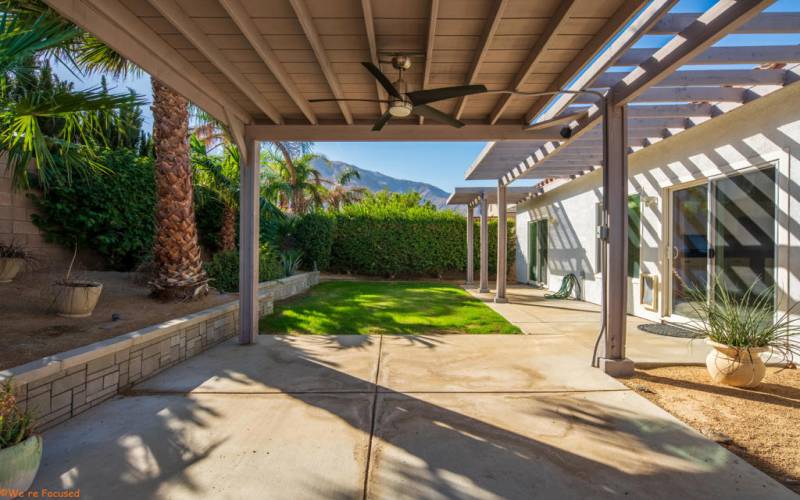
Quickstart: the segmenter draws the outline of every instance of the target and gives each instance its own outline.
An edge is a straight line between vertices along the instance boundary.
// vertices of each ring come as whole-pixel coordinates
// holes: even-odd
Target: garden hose
[[[562,280],[561,287],[557,292],[543,295],[547,299],[565,299],[570,297],[574,288],[577,288],[576,298],[581,297],[581,288],[577,277],[573,274],[569,272]]]

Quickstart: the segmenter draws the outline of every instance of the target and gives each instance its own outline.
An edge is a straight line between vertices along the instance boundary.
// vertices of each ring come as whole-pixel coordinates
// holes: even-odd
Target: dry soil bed
[[[712,384],[704,367],[681,366],[650,369],[638,369],[633,377],[621,381],[640,394],[738,455],[796,492],[800,493],[800,370],[770,368],[762,386],[750,390]]]
[[[10,284],[0,284],[0,369],[10,368],[36,359],[119,335],[151,325],[237,299],[239,294],[221,294],[213,291],[207,296],[197,301],[164,303],[149,297],[149,289],[137,280],[135,274],[127,273],[90,271],[80,273],[80,278],[103,282],[104,288],[98,304],[91,317],[78,319],[61,318],[51,311],[54,293],[52,285],[62,275],[40,272],[23,274]],[[114,314],[119,316],[118,321],[111,321]]]

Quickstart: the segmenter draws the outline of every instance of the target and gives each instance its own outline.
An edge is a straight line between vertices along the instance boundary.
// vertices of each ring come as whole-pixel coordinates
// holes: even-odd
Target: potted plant
[[[25,267],[26,261],[30,259],[29,255],[22,247],[15,245],[13,241],[8,244],[0,244],[0,283],[10,283]]]
[[[11,381],[7,381],[0,386],[0,490],[12,498],[20,496],[30,488],[38,471],[42,454],[42,439],[40,435],[34,433],[33,420],[30,414],[17,406]]]
[[[76,318],[87,317],[91,315],[100,297],[103,287],[102,283],[88,280],[71,279],[72,268],[77,254],[77,244],[74,253],[68,269],[64,279],[60,280],[55,283],[56,294],[54,304],[55,309],[58,315],[63,317]]]
[[[762,354],[768,352],[791,364],[795,354],[800,354],[800,329],[790,310],[782,314],[777,314],[774,304],[774,287],[768,287],[757,293],[756,288],[761,282],[757,280],[741,294],[734,294],[718,277],[714,282],[712,299],[708,299],[704,290],[689,288],[690,303],[698,319],[686,325],[700,337],[705,337],[708,344],[713,347],[706,360],[707,369],[714,382],[732,386],[750,388],[758,386],[766,375],[766,369]]]

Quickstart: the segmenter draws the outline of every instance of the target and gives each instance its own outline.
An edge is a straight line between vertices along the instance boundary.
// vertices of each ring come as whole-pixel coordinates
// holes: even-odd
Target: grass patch
[[[324,283],[312,288],[308,294],[276,306],[274,313],[262,319],[260,323],[260,332],[272,334],[420,334],[443,333],[492,334],[518,334],[520,330],[494,311],[459,287],[447,284],[418,282],[376,282],[334,281]]]

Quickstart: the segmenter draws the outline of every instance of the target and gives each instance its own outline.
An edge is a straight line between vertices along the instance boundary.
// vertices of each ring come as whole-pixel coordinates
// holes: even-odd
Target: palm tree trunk
[[[279,141],[275,141],[274,144],[284,157],[286,166],[290,177],[289,181],[293,189],[292,197],[289,201],[289,210],[293,213],[301,213],[302,193],[297,190],[297,173],[292,158],[292,156],[286,145]]]
[[[232,207],[225,205],[223,209],[222,218],[222,224],[220,232],[220,245],[222,251],[233,251],[236,247],[236,215],[235,211]]]
[[[153,136],[155,155],[155,171],[157,195],[156,210],[156,236],[154,246],[155,279],[151,283],[154,295],[167,299],[190,299],[206,294],[208,290],[208,280],[202,266],[201,251],[198,239],[193,200],[192,168],[190,161],[188,139],[188,101],[179,94],[155,79],[152,79],[154,132]]]

